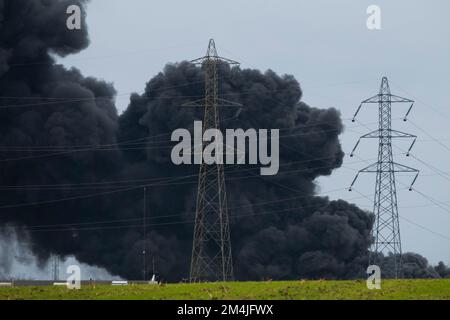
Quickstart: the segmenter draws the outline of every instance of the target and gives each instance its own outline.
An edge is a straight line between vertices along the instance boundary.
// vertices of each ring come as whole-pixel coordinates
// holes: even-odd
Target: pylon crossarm
[[[380,94],[378,94],[374,96],[363,101],[362,100],[362,104],[368,104],[375,103],[379,103],[381,98],[380,99]]]
[[[375,130],[371,132],[362,136],[358,139],[358,141],[350,154],[351,159],[354,155],[356,150],[361,142],[361,139],[365,139],[378,138],[380,137],[380,130]]]
[[[414,103],[414,101],[410,99],[401,97],[396,95],[388,94],[378,94],[374,96],[363,101],[362,104],[373,104],[383,102],[382,98],[383,96],[387,96],[389,97],[388,101],[392,103]]]
[[[188,102],[181,105],[183,107],[204,107],[205,105],[205,99],[203,98],[198,100]]]
[[[410,99],[391,94],[390,97],[390,102],[393,103],[411,103],[411,104],[408,110],[403,119],[406,122],[409,115],[415,103],[415,101]]]
[[[235,102],[220,98],[218,98],[217,101],[219,107],[242,107],[242,104]]]
[[[409,188],[409,192],[413,190],[413,186],[417,180],[420,173],[420,171],[414,168],[409,167],[404,165],[399,164],[394,162],[394,164],[393,162],[394,167],[393,171],[395,172],[412,173],[416,173],[414,178]]]
[[[193,64],[200,65],[204,63],[204,61],[210,59],[210,57],[205,57],[207,56],[203,57],[189,61],[189,62]]]
[[[196,59],[190,61],[190,63],[198,65],[202,65],[205,61],[212,61],[210,60],[218,61],[226,63],[230,65],[240,65],[240,63],[236,61],[218,56],[213,55],[215,56],[206,56]]]
[[[418,137],[415,135],[411,135],[413,134],[406,133],[399,131],[390,129],[389,131],[390,133],[390,137],[393,138],[410,138],[415,139]]]
[[[414,101],[410,99],[401,97],[396,95],[391,94],[389,95],[390,99],[390,102],[393,103],[414,103]]]
[[[409,156],[411,151],[417,140],[417,136],[406,133],[400,131],[394,130],[389,129],[387,135],[383,135],[384,130],[375,130],[369,133],[364,135],[359,138],[351,153],[350,152],[350,157],[353,157],[355,152],[361,141],[361,139],[369,139],[386,137],[393,138],[409,138],[414,139],[412,143],[407,152],[407,156]]]
[[[236,107],[241,108],[242,106],[242,104],[224,99],[219,98],[215,101],[217,101],[217,106],[220,107]],[[198,100],[192,101],[182,104],[182,107],[204,107],[205,105],[206,100],[203,98]]]
[[[378,168],[378,163],[373,163],[375,164],[372,164],[363,169],[360,170],[359,173],[372,173],[377,172]]]
[[[380,136],[380,131],[378,130],[376,130],[372,132],[364,135],[359,138],[357,142],[350,155],[350,157],[353,157],[355,152],[361,141],[361,139],[370,138],[379,138]]]
[[[380,136],[380,130],[375,130],[371,132],[360,137],[362,138],[359,139],[374,138],[379,138]]]
[[[217,59],[230,65],[240,65],[240,63],[234,60],[218,56],[214,57],[217,58]]]
[[[359,113],[361,109],[364,104],[373,103],[379,103],[380,99],[380,94],[379,96],[378,94],[374,96],[361,102],[361,104],[359,106],[352,119],[352,122],[354,122],[356,121],[356,117]]]
[[[360,139],[369,138],[381,138],[385,137],[394,138],[409,138],[416,139],[417,137],[418,136],[414,135],[395,130],[389,129],[383,129],[379,130],[375,130],[367,134],[363,135]]]
[[[392,103],[411,103],[411,104],[405,116],[404,117],[404,121],[407,121],[407,118],[412,110],[413,107],[415,103],[416,102],[410,99],[406,98],[405,98],[395,95],[389,94],[389,102]],[[352,122],[355,122],[357,114],[359,113],[361,109],[363,104],[377,104],[381,102],[382,102],[381,96],[382,95],[378,94],[376,95],[361,102],[361,103],[353,117]]]
[[[393,165],[393,171],[396,172],[412,172],[416,173],[420,171],[419,170],[403,165],[399,164],[394,162]]]
[[[353,187],[356,182],[358,178],[361,173],[370,173],[377,172],[377,163],[375,163],[359,171],[353,180],[349,188],[349,191],[352,191]]]

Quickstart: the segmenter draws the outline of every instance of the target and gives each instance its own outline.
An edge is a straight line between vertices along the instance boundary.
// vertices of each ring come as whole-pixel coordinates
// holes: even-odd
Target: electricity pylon
[[[205,281],[229,281],[233,279],[233,271],[227,199],[223,164],[206,165],[202,160],[199,173],[197,201],[190,274],[190,282]],[[218,69],[220,64],[238,65],[238,62],[218,56],[214,41],[210,39],[206,56],[190,62],[202,65],[205,75],[205,95],[203,99],[187,103],[182,106],[191,107],[204,107],[203,133],[209,129],[219,129],[219,107],[229,106],[240,107],[240,104],[219,98]],[[202,150],[206,147],[203,142]]]
[[[409,156],[410,152],[416,141],[417,136],[391,129],[392,120],[391,107],[392,103],[409,103],[411,104],[403,120],[407,122],[407,117],[411,111],[415,101],[391,94],[387,77],[383,77],[379,93],[373,97],[363,101],[357,110],[353,118],[353,123],[363,104],[378,104],[379,122],[379,129],[360,137],[350,156],[352,157],[361,140],[367,138],[378,139],[379,143],[378,152],[378,161],[375,163],[359,171],[351,185],[350,192],[360,173],[376,173],[376,182],[374,202],[374,207],[375,223],[372,232],[374,241],[370,256],[370,264],[380,264],[378,260],[380,253],[393,253],[394,262],[392,271],[396,278],[402,277],[402,251],[396,189],[395,172],[415,173],[415,177],[409,189],[411,191],[414,184],[418,177],[419,171],[410,167],[399,164],[394,162],[392,150],[392,138],[407,138],[414,139],[406,155]]]

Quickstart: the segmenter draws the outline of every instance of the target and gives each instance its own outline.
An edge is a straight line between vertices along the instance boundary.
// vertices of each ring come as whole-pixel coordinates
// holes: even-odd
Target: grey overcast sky
[[[349,153],[359,136],[376,128],[377,115],[375,106],[367,106],[361,113],[358,124],[349,121],[361,100],[377,94],[382,76],[389,76],[392,93],[418,101],[407,123],[398,119],[406,113],[408,105],[393,105],[394,129],[420,136],[411,158],[406,157],[403,151],[409,147],[406,142],[399,141],[394,149],[396,162],[420,169],[422,173],[416,185],[417,192],[409,192],[406,188],[413,176],[398,176],[398,194],[403,250],[418,252],[434,263],[440,260],[450,263],[450,111],[448,94],[450,90],[450,0],[421,1],[411,0],[313,0],[240,0],[215,1],[207,0],[92,0],[88,7],[88,23],[91,40],[91,46],[81,53],[60,60],[67,66],[76,66],[84,73],[113,82],[118,92],[117,106],[122,112],[127,106],[130,92],[143,92],[146,82],[163,68],[166,63],[195,58],[204,54],[209,38],[214,38],[221,55],[240,61],[243,68],[271,69],[281,74],[292,74],[298,79],[304,92],[303,100],[314,107],[335,107],[341,111],[347,129],[341,137],[344,151]],[[343,198],[370,210],[374,191],[375,175],[361,176],[354,192],[342,191],[330,193],[326,191],[348,187],[357,171],[367,165],[362,159],[373,163],[377,155],[376,141],[364,141],[355,158],[346,157],[342,168],[334,172],[332,176],[318,179],[318,190],[333,198]],[[369,31],[366,26],[367,7],[373,4],[381,7],[382,30]]]

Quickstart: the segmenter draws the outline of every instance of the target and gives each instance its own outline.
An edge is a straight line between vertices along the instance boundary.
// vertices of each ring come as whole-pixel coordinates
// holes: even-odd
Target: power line
[[[128,222],[136,221],[140,221],[140,218],[135,218],[133,219],[107,220],[77,223],[59,224],[44,225],[26,226],[27,230],[32,231],[36,229],[46,229],[56,227],[64,227],[68,228],[70,227],[85,226],[103,224],[110,224]],[[285,202],[292,200],[307,198],[311,197],[311,195],[306,195],[279,200],[266,202],[262,202],[248,205],[238,206],[230,208],[230,210],[233,210],[263,206],[274,203]],[[178,214],[164,215],[155,216],[151,217],[147,217],[146,220],[155,220],[168,218],[172,218],[183,217],[188,214],[194,214],[196,211],[190,211],[188,212],[183,212]],[[342,188],[338,189],[332,190],[327,191],[327,193],[331,193],[339,191],[342,191],[346,188]],[[308,208],[311,206],[302,206],[301,208]]]
[[[394,83],[394,87],[395,86],[401,91],[412,97],[416,100],[423,104],[423,105],[427,106],[432,110],[441,116],[446,117],[444,118],[450,119],[450,116],[442,112],[437,108],[426,102],[425,102],[407,91],[406,90],[401,88],[397,83]]]
[[[79,152],[90,152],[111,151],[132,150],[161,150],[166,149],[171,147],[169,146],[144,147],[124,148],[120,149],[108,148],[98,148],[94,146],[92,147],[82,149],[74,148],[71,150],[65,150],[63,147],[62,151],[46,154],[25,156],[21,157],[2,159],[0,159],[0,162],[8,162],[15,161],[32,160],[66,155]],[[280,138],[293,137],[297,137],[306,136],[314,134],[319,134],[316,132],[312,133],[307,131],[306,133],[296,133],[285,135],[280,136]],[[332,132],[336,132],[340,130],[333,128],[333,129],[323,130],[322,129],[321,133]],[[24,150],[10,150],[13,151],[30,152],[24,148],[23,146]],[[45,150],[34,149],[33,152],[40,151],[47,151]],[[319,124],[313,124],[310,126],[316,126]],[[157,141],[152,143],[158,143]],[[2,149],[7,151],[8,149]],[[54,151],[53,149],[48,151]],[[292,128],[288,130],[293,130]],[[0,151],[2,150],[0,147]]]
[[[83,225],[109,224],[116,223],[136,221],[141,221],[141,218],[132,218],[128,219],[103,220],[84,222],[62,223],[58,224],[44,225],[35,225],[27,226],[27,229],[31,230],[34,229],[56,227],[69,227]],[[298,196],[280,199],[268,201],[259,202],[246,205],[232,207],[228,210],[234,210],[268,205],[276,203],[281,203],[293,200],[305,199],[312,196],[309,194],[305,195],[304,191],[301,196]],[[184,213],[166,215],[162,215],[146,217],[145,220],[154,220],[166,218],[172,218],[181,217],[187,214],[194,214],[196,211],[183,212]],[[328,190],[314,195],[316,196],[320,196],[340,191],[346,190],[346,188],[338,188],[340,189]]]
[[[145,187],[158,186],[170,186],[177,185],[194,184],[198,181],[174,182],[169,182],[171,181],[163,182],[165,181],[153,184],[147,184],[135,186],[127,188],[123,188],[115,190],[78,196],[49,200],[45,201],[26,203],[0,206],[0,209],[13,209],[27,207],[46,205],[63,202],[75,200],[79,200],[97,197],[107,195],[130,191],[138,189]],[[251,174],[246,176],[233,177],[226,179],[230,181],[252,178],[261,176],[256,175],[251,172]],[[312,169],[308,168],[304,169],[292,170],[288,171],[279,173],[278,175],[283,175],[302,172],[307,172]],[[251,169],[247,169],[242,171],[259,170],[258,168],[253,168]],[[183,178],[181,177],[174,177],[175,180]],[[321,168],[328,168],[328,166],[325,166]],[[320,168],[314,168],[319,170]],[[273,183],[277,182],[271,181]]]
[[[52,232],[75,231],[88,231],[111,230],[130,228],[137,228],[143,225],[130,225],[120,226],[84,228],[49,229],[47,228],[58,227],[72,227],[80,225],[87,225],[85,224],[79,223],[77,224],[62,224],[52,225],[34,226],[34,228],[39,227],[43,230],[27,230],[32,233],[37,232]],[[239,215],[232,215],[233,218],[241,218],[273,214],[283,212],[289,212],[301,209],[315,207],[317,206],[300,206],[297,207],[272,211],[264,211],[259,213],[255,213]],[[400,218],[430,233],[447,240],[450,240],[450,238],[431,229],[415,222],[400,215]],[[293,197],[285,199],[258,203],[251,205],[241,206],[230,208],[230,210],[262,205],[269,204],[276,201],[278,202],[287,201],[297,198],[303,198],[310,197],[310,195],[300,197]],[[161,223],[156,223],[146,224],[147,227],[154,227],[185,224],[190,224],[194,223],[194,220],[189,220],[187,221]],[[368,196],[363,194],[356,189],[353,190],[361,196],[345,200],[347,201],[351,201],[363,198],[371,200]],[[179,214],[177,215],[168,215],[152,217],[149,219],[169,218],[185,216],[183,214]],[[113,222],[124,222],[137,221],[141,219],[121,219]],[[341,191],[347,188],[340,188],[342,189],[329,190],[322,193],[327,194],[332,192]],[[104,221],[103,223],[112,222],[114,221]],[[97,222],[98,225],[103,222]]]
[[[70,228],[46,229],[28,230],[29,232],[34,233],[49,232],[72,231],[82,231],[105,230],[113,229],[134,228],[140,228],[143,226],[140,224],[129,224],[131,225],[110,226],[92,227]],[[258,213],[242,214],[231,215],[230,218],[240,218],[261,216],[266,215],[270,215],[280,213],[288,213],[300,209],[321,207],[317,205],[309,205],[307,206],[301,206],[267,211],[263,211]],[[180,221],[170,222],[156,223],[146,224],[147,227],[153,227],[173,225],[190,224],[196,223],[192,218],[191,220]],[[356,197],[349,200],[357,200],[363,197]],[[340,189],[343,190],[344,188]]]
[[[200,44],[200,42],[196,42],[198,43],[193,43],[181,45],[177,45],[169,46],[161,48],[157,48],[149,50],[141,50],[137,51],[129,52],[118,53],[105,55],[80,58],[78,58],[71,60],[76,62],[80,61],[93,60],[99,60],[97,59],[103,60],[109,58],[127,56],[141,54],[147,55],[148,53],[169,50],[176,48],[188,47],[192,46],[196,46]],[[51,60],[31,62],[29,63],[16,63],[8,64],[9,68],[19,67],[23,67],[35,65],[56,65],[60,63],[51,58]]]
[[[177,179],[198,177],[194,174],[189,175],[177,176],[168,176],[144,179],[137,179],[117,180],[109,181],[91,182],[67,184],[51,184],[29,185],[0,185],[0,190],[50,190],[57,189],[78,188],[76,189],[91,188],[98,189],[103,187],[106,188],[112,188],[127,187],[122,184],[128,184],[137,182],[141,183],[140,186],[145,185],[150,182],[156,182],[161,183],[171,179],[177,178]],[[335,159],[332,155],[331,157],[321,157],[311,158],[307,160],[292,161],[280,164],[279,167],[285,167],[322,160]],[[242,172],[259,170],[259,168],[249,168],[241,169],[239,164],[226,166],[225,170],[229,171],[236,170],[232,168],[240,168],[235,171]],[[309,167],[304,169],[297,169],[289,171],[286,173],[302,172],[311,170]],[[368,160],[363,160],[361,161],[356,161],[346,164],[357,164]],[[322,167],[314,167],[314,169],[320,169],[327,168],[330,166],[326,166]],[[114,184],[118,184],[123,186],[111,186]]]
[[[102,227],[82,228],[53,229],[33,230],[29,230],[29,232],[34,233],[49,232],[80,231],[92,231],[109,230],[113,230],[131,228],[138,228],[143,226],[141,225],[123,225],[121,226]],[[295,210],[316,207],[312,205],[310,206],[302,206],[278,210],[270,211],[265,211],[257,213],[234,215],[229,216],[232,218],[248,218],[266,215],[270,215],[274,214],[295,212]],[[400,218],[428,232],[444,239],[450,241],[450,238],[442,234],[415,222],[400,215]],[[145,225],[148,227],[160,227],[173,225],[192,224],[196,222],[193,220],[185,220],[187,221],[182,221],[159,223],[153,223]],[[357,189],[353,189],[362,196],[350,198],[346,201],[351,201],[363,198],[365,198],[371,201],[371,200],[368,196],[361,193]],[[339,190],[345,190],[343,188]]]
[[[16,104],[4,105],[0,105],[0,109],[21,108],[25,108],[37,106],[45,106],[71,103],[82,102],[86,102],[100,100],[113,100],[118,97],[127,96],[135,92],[125,93],[118,94],[114,96],[104,96],[84,98],[60,98],[63,100],[53,101],[49,101],[33,103]],[[178,99],[182,99],[201,98],[201,95],[176,95],[170,96],[166,95],[162,96],[152,96],[148,97],[140,94],[139,99],[144,100],[157,100]],[[255,91],[250,89],[248,90],[242,90],[237,92],[220,94],[219,98],[220,97],[225,97],[245,95]],[[265,90],[268,92],[280,92],[289,91],[293,89],[288,88],[286,89],[271,89]],[[183,85],[175,86],[174,87],[184,86],[188,86],[192,85],[192,82]],[[167,90],[166,87],[162,92]],[[155,92],[159,92],[156,89]],[[22,99],[17,97],[16,99]]]
[[[413,221],[401,215],[399,215],[400,218],[428,232],[442,238],[450,241],[450,237],[449,237],[424,226]],[[355,191],[363,197],[367,199],[371,202],[372,202],[372,198],[371,200],[368,196],[364,195],[356,189],[354,189]],[[410,207],[414,207],[416,206],[412,206]]]
[[[450,173],[442,170],[434,166],[423,160],[422,160],[413,154],[409,152],[409,153],[403,149],[396,145],[392,146],[418,161],[430,169],[434,172],[439,176],[446,180],[450,181]],[[367,125],[357,120],[356,121],[356,122],[370,130],[371,130]]]
[[[118,93],[112,96],[99,96],[83,98],[77,97],[43,97],[39,96],[33,97],[6,96],[0,96],[0,99],[13,100],[54,100],[55,103],[67,101],[79,100],[84,101],[93,101],[103,99],[110,100],[108,99],[115,98],[121,96],[126,96],[127,98],[131,95],[136,93],[134,92],[128,92],[126,93]],[[191,81],[187,83],[183,84],[167,86],[162,88],[156,89],[152,89],[149,94],[155,94],[153,93],[168,91],[175,88],[186,87],[193,86],[191,85],[204,83],[204,80],[197,81]],[[148,99],[152,99],[154,97],[147,97],[144,95],[140,95],[140,98]]]
[[[446,236],[442,234],[432,230],[424,226],[414,222],[407,218],[403,216],[400,216],[400,218],[415,226],[424,230],[428,232],[446,240],[450,241],[450,237]]]
[[[0,146],[0,151],[23,152],[35,152],[54,151],[59,149],[64,150],[64,152],[98,151],[136,150],[143,149],[155,149],[167,147],[172,147],[174,141],[170,140],[159,140],[161,141],[137,142],[125,142],[112,144],[96,145],[89,145],[81,146],[83,145],[73,146],[29,146],[31,147],[23,146]],[[319,132],[304,132],[281,135],[280,138],[314,135],[320,133],[336,132],[340,129],[333,128],[331,129],[322,130]],[[323,124],[327,124],[326,122],[322,122],[295,128],[287,128],[283,130],[305,129],[311,127],[317,127]],[[127,146],[130,145],[142,145],[142,147],[124,148],[117,149],[109,147],[119,146],[123,145]],[[160,144],[165,142],[172,143],[163,146],[149,147],[145,146],[148,144]],[[138,139],[136,140],[152,139],[152,137],[147,137]],[[262,142],[270,138],[261,138]],[[360,127],[358,126],[353,126],[352,128]],[[66,150],[71,149],[73,150]]]
[[[410,123],[419,130],[426,134],[429,138],[443,147],[447,150],[450,151],[450,147],[443,143],[439,140],[420,127],[413,122],[414,121],[409,120]]]

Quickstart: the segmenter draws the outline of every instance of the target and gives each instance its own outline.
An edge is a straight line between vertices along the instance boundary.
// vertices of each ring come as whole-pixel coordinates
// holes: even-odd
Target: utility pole
[[[144,204],[143,205],[143,249],[142,253],[143,257],[143,281],[146,281],[147,277],[146,273],[147,269],[147,262],[146,253],[147,255],[146,248],[146,234],[147,230],[146,229],[146,225],[147,201],[147,189],[148,188],[144,187],[143,192],[143,200]]]
[[[228,215],[226,189],[223,164],[206,165],[202,160],[199,173],[196,212],[190,273],[190,282],[207,281],[229,281],[233,279],[233,271],[230,234],[229,219]],[[229,106],[240,107],[240,104],[219,98],[218,68],[220,64],[238,65],[238,62],[218,56],[214,41],[211,38],[206,55],[191,62],[202,66],[205,74],[205,97],[200,100],[187,103],[182,106],[204,108],[203,134],[207,129],[219,129],[219,107]],[[205,146],[203,141],[202,152]]]
[[[53,281],[59,281],[59,256],[55,254],[52,254],[51,257],[52,271],[52,275]]]
[[[417,139],[417,136],[391,129],[392,122],[391,105],[394,103],[406,103],[411,104],[403,120],[407,122],[407,117],[411,111],[415,101],[391,94],[388,79],[383,77],[379,93],[361,103],[353,118],[353,123],[363,104],[377,104],[379,117],[379,129],[360,137],[350,156],[352,157],[361,140],[366,138],[373,139],[378,139],[379,143],[378,152],[378,161],[375,163],[359,171],[353,181],[349,190],[351,191],[360,173],[376,173],[376,182],[373,212],[375,216],[375,223],[372,232],[374,242],[371,250],[369,263],[381,266],[379,259],[381,253],[392,253],[394,259],[393,270],[391,270],[396,278],[402,277],[402,251],[396,189],[395,173],[400,172],[415,173],[415,177],[409,189],[411,191],[414,184],[418,177],[419,171],[410,167],[399,164],[394,162],[392,150],[392,138],[407,138],[414,139],[407,153],[408,156]]]
[[[155,258],[156,257],[152,256],[152,274],[153,276],[156,275],[155,262]]]

